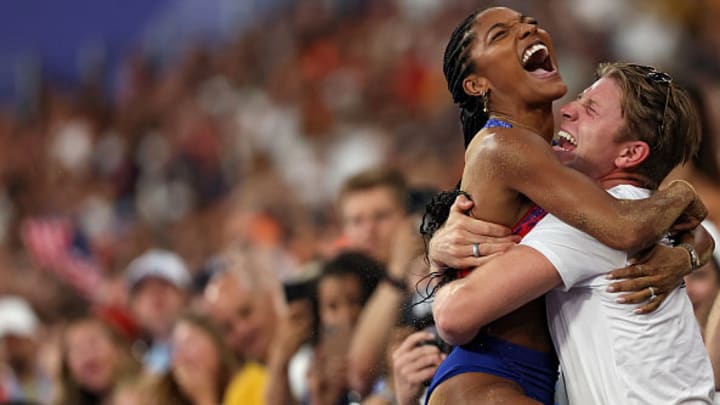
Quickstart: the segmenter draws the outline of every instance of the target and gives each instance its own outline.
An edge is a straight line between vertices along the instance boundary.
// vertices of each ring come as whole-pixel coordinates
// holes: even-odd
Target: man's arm
[[[350,388],[362,396],[367,395],[372,387],[372,383],[382,370],[383,350],[387,345],[392,327],[400,316],[399,308],[409,294],[386,282],[382,282],[377,287],[361,312],[349,349],[349,364],[348,377]]]
[[[704,337],[705,345],[709,354],[714,376],[716,390],[720,390],[720,294],[716,296],[705,326],[705,335]]]
[[[455,345],[465,344],[475,336],[481,327],[507,314],[542,295],[563,282],[559,274],[551,262],[537,250],[526,246],[515,246],[475,270],[465,278],[454,281],[441,288],[434,299],[433,314],[441,337],[449,343]]]
[[[408,218],[396,232],[393,239],[392,254],[386,270],[389,277],[401,283],[393,283],[388,279],[384,279],[379,284],[367,302],[360,315],[353,334],[348,353],[349,363],[348,377],[350,388],[363,396],[370,392],[374,381],[383,369],[386,348],[393,328],[400,316],[401,305],[410,294],[407,289],[403,289],[400,284],[406,283],[412,270],[415,258],[422,253],[423,243],[415,225],[416,221],[412,218]]]

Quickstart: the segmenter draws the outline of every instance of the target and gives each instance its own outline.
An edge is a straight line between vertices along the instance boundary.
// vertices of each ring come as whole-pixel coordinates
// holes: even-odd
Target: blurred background
[[[126,308],[133,283],[128,274],[128,263],[151,248],[162,248],[181,256],[190,277],[187,289],[199,296],[212,272],[211,259],[232,243],[266,253],[267,267],[280,281],[297,278],[309,264],[331,256],[344,244],[336,209],[339,188],[350,175],[381,165],[402,172],[411,188],[440,190],[454,187],[463,169],[463,151],[457,108],[451,103],[442,72],[442,54],[453,28],[474,9],[505,4],[537,18],[553,37],[570,99],[591,82],[598,61],[624,60],[656,65],[694,90],[706,116],[705,139],[699,158],[675,176],[691,179],[701,193],[707,195],[711,218],[718,220],[720,93],[720,0],[521,0],[504,2],[457,0],[128,0],[122,2],[81,0],[55,2],[27,0],[4,2],[0,24],[0,297],[19,297],[34,310],[32,331],[58,345],[56,327],[96,306]],[[47,390],[57,392],[61,348],[50,346],[43,361]]]

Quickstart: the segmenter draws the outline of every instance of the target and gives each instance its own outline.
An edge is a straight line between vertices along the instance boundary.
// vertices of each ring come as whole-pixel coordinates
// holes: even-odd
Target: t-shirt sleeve
[[[551,215],[547,215],[521,242],[521,244],[535,249],[551,262],[560,276],[563,284],[561,288],[566,291],[587,279],[607,272],[623,266],[626,260],[625,252],[615,250],[604,245],[589,235],[570,226]]]

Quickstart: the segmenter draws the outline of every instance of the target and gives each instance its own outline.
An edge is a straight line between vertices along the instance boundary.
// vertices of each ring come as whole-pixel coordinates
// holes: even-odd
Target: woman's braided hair
[[[444,53],[443,70],[453,101],[460,109],[460,119],[462,123],[465,147],[467,147],[472,139],[484,126],[489,116],[484,110],[484,101],[482,97],[467,94],[463,87],[463,81],[467,76],[475,71],[475,66],[470,59],[471,46],[477,35],[472,29],[480,10],[468,15],[454,30]]]
[[[458,187],[452,190],[442,192],[434,196],[432,200],[427,204],[420,228],[420,232],[423,236],[426,248],[426,260],[430,261],[427,256],[429,241],[437,230],[446,222],[450,212],[451,207],[455,200],[460,195],[464,195],[469,199],[471,198],[469,194],[459,189],[459,184]],[[416,289],[423,299],[421,302],[429,300],[438,288],[458,278],[458,269],[450,268],[446,268],[441,271],[435,271],[431,272],[417,283]]]
[[[443,64],[443,71],[454,103],[459,106],[464,139],[465,148],[486,123],[488,115],[484,108],[485,101],[483,97],[470,95],[466,93],[463,87],[463,81],[469,74],[474,73],[475,66],[470,59],[471,46],[476,37],[472,29],[476,19],[480,11],[475,11],[464,19],[455,29],[445,50]],[[446,221],[449,215],[450,209],[457,196],[462,194],[469,198],[468,194],[460,189],[460,183],[455,189],[439,193],[427,204],[420,231],[424,238],[427,250],[429,241],[434,234]],[[423,302],[431,298],[439,287],[457,278],[457,269],[444,269],[438,272],[432,272],[418,282],[417,289],[423,297]]]

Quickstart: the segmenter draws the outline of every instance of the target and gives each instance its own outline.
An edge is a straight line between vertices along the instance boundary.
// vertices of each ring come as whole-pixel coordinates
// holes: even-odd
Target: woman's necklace
[[[489,115],[489,119],[496,119],[507,122],[511,124],[516,127],[524,128],[531,131],[535,133],[539,133],[540,132],[538,128],[534,128],[528,125],[519,122],[515,120],[504,114],[492,112]]]

